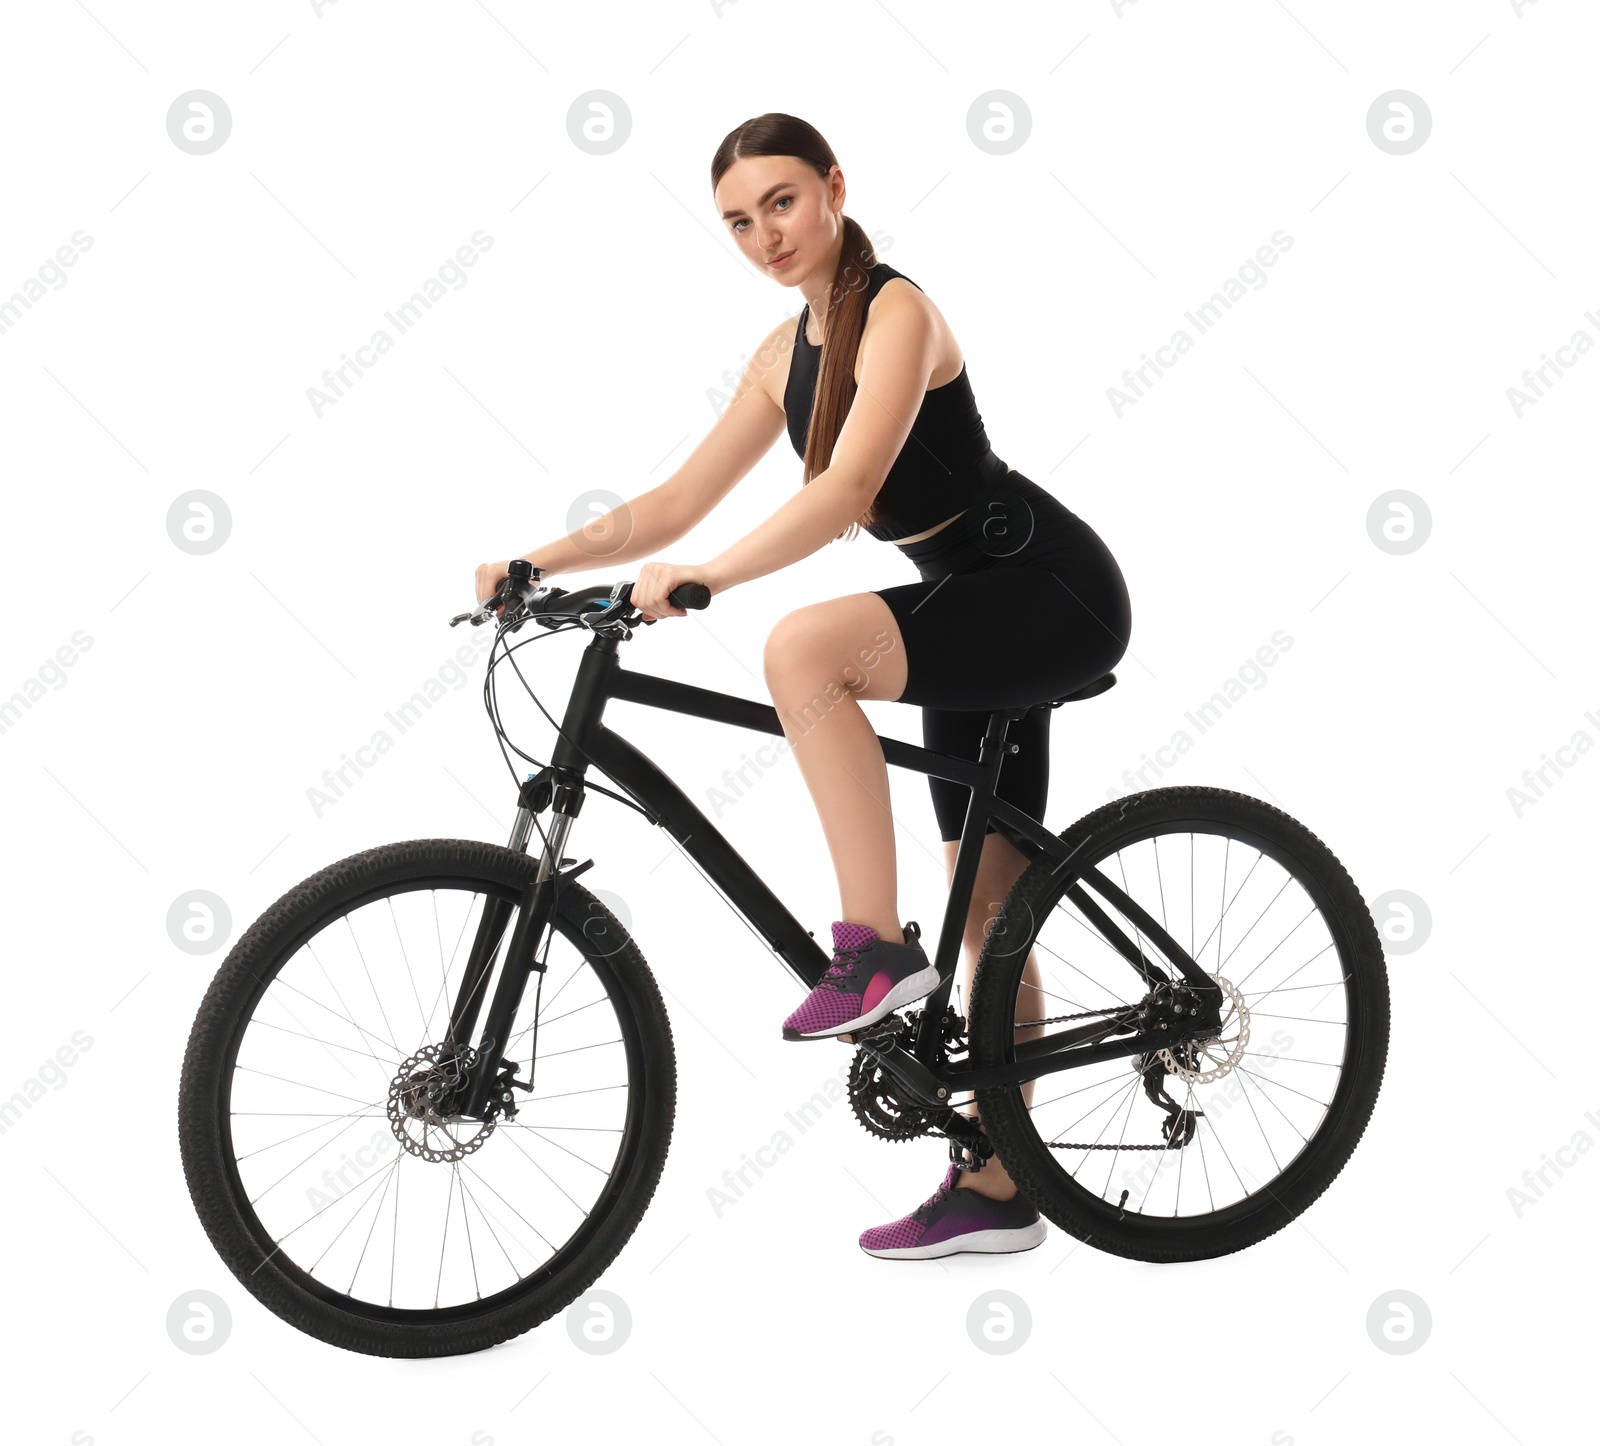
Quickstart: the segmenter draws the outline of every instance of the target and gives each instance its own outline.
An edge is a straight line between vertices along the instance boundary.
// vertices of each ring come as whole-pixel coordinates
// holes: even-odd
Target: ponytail
[[[868,269],[876,264],[875,250],[859,223],[845,215],[839,268],[830,290],[826,326],[803,463],[804,483],[808,483],[830,465],[832,454],[857,390],[853,372],[866,321]],[[875,518],[875,501],[850,527],[867,528]],[[837,537],[851,535],[849,527]]]

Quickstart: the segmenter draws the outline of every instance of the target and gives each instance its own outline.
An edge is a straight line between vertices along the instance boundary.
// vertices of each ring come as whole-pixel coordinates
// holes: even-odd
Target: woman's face
[[[841,229],[845,190],[841,169],[835,164],[826,179],[800,158],[784,156],[741,157],[725,173],[713,192],[717,210],[743,253],[758,271],[786,286],[798,285],[829,256]]]

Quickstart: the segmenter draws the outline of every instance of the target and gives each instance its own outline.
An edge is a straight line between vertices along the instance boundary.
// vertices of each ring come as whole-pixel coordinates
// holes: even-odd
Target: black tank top
[[[867,531],[880,540],[892,541],[921,532],[967,508],[1002,480],[1008,469],[991,448],[963,362],[960,374],[947,384],[927,391],[910,430],[875,499],[877,519]],[[787,430],[796,452],[803,460],[822,350],[806,339],[809,305],[799,318],[784,400]],[[868,269],[867,306],[886,282],[897,276],[916,284],[883,261]]]

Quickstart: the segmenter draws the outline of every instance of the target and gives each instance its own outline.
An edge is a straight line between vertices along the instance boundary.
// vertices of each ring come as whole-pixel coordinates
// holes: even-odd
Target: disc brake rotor
[[[1231,1072],[1245,1053],[1250,1037],[1250,1014],[1241,991],[1221,976],[1211,975],[1224,998],[1220,1034],[1212,1039],[1186,1042],[1175,1047],[1163,1047],[1156,1052],[1168,1072],[1189,1084],[1211,1083]]]
[[[409,1153],[435,1163],[454,1163],[477,1150],[494,1130],[494,1118],[484,1121],[470,1120],[449,1111],[460,1084],[476,1059],[476,1051],[467,1046],[448,1050],[442,1045],[428,1045],[403,1061],[389,1088],[387,1109],[392,1131]]]

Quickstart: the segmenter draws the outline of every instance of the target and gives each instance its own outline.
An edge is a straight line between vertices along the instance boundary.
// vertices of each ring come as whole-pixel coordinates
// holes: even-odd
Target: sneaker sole
[[[862,1246],[863,1252],[874,1257],[890,1259],[930,1259],[961,1253],[1015,1253],[1033,1249],[1043,1243],[1047,1233],[1044,1221],[1041,1217],[1030,1226],[1011,1229],[991,1229],[971,1232],[926,1246],[874,1249]]]
[[[929,964],[926,968],[896,984],[873,1009],[865,1014],[825,1030],[806,1033],[802,1033],[785,1026],[782,1032],[784,1039],[793,1041],[832,1038],[875,1023],[896,1010],[932,992],[940,982],[936,965]]]

